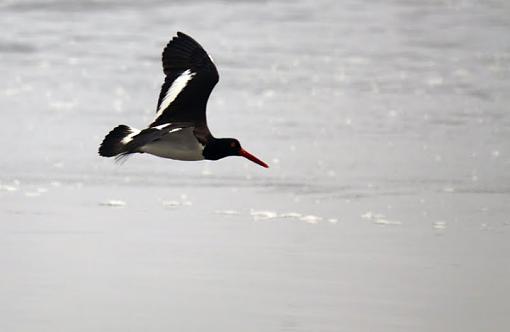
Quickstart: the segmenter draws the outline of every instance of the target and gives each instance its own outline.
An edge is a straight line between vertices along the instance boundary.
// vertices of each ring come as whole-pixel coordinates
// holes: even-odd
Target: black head
[[[205,159],[212,160],[217,160],[225,157],[232,156],[242,156],[264,167],[268,168],[268,165],[242,148],[238,140],[231,138],[222,138],[220,139],[212,139],[208,142],[203,151],[203,155]]]

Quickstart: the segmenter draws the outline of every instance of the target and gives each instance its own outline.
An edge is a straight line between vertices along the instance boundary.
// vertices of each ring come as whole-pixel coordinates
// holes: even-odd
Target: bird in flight
[[[158,100],[157,112],[154,120],[147,128],[140,130],[124,125],[117,126],[106,135],[99,148],[99,155],[106,157],[114,157],[118,160],[135,153],[146,153],[165,158],[188,161],[201,160],[216,160],[230,156],[242,156],[268,169],[267,164],[242,148],[238,140],[233,138],[215,138],[211,133],[207,125],[206,112],[206,107],[209,96],[219,79],[218,72],[215,65],[205,50],[191,37],[181,32],[177,32],[177,36],[172,38],[163,51],[162,58],[165,79]]]

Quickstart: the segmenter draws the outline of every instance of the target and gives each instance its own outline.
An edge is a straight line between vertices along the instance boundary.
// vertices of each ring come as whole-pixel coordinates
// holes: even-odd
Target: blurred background
[[[509,325],[510,260],[510,3],[502,0],[357,1],[96,1],[0,1],[0,107],[2,155],[0,161],[0,329],[4,331],[202,331],[209,330],[236,331],[506,331]],[[137,154],[121,166],[96,154],[105,134],[120,123],[142,128],[152,121],[163,76],[160,60],[162,49],[178,30],[193,36],[210,54],[220,71],[220,81],[209,99],[208,124],[215,137],[237,137],[245,148],[271,165],[267,170],[238,157],[214,162],[181,162]]]

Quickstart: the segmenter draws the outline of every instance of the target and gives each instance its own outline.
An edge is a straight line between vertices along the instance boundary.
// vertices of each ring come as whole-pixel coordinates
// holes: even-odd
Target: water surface
[[[209,331],[505,331],[508,326],[510,194],[510,39],[510,6],[504,1],[388,1],[379,4],[368,1],[173,1],[22,1],[0,2],[0,75],[0,91],[2,159],[0,163],[0,329],[7,331]],[[269,171],[237,157],[214,162],[181,162],[136,155],[121,166],[97,155],[98,144],[110,129],[121,122],[139,128],[151,123],[162,78],[160,55],[165,43],[179,30],[194,36],[209,52],[220,70],[220,81],[209,100],[209,128],[217,137],[237,137],[247,149],[271,164]]]

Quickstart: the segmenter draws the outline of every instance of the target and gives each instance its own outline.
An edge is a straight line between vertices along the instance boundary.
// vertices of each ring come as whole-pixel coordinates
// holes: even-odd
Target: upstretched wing
[[[206,107],[207,101],[212,90],[218,81],[219,77],[216,67],[204,49],[195,40],[183,33],[177,31],[177,36],[173,37],[165,48],[162,55],[163,69],[166,76],[159,97],[156,117],[150,127],[153,127],[172,122],[192,122],[200,126],[206,126]]]

